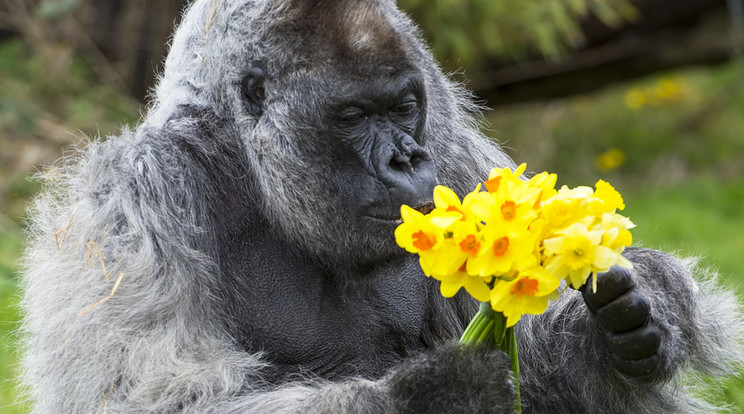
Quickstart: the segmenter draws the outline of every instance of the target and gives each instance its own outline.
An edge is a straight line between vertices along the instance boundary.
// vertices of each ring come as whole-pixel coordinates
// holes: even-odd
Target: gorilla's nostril
[[[395,171],[400,172],[413,172],[413,168],[410,155],[406,154],[396,151],[391,159],[389,163],[390,168]]]

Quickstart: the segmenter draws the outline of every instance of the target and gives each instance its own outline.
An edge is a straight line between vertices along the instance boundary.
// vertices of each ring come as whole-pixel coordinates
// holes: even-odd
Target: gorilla
[[[392,0],[197,0],[188,8],[174,38],[150,108],[137,127],[89,145],[52,168],[31,213],[28,247],[24,262],[23,383],[35,413],[153,412],[166,413],[512,413],[516,393],[508,360],[504,352],[456,344],[478,305],[462,293],[451,300],[440,297],[436,281],[423,275],[416,258],[396,246],[393,235],[403,203],[426,212],[434,185],[443,183],[463,196],[494,167],[514,166],[504,152],[479,133],[479,108],[464,89],[447,78],[434,62],[417,28]],[[520,384],[525,413],[679,413],[716,411],[689,389],[694,373],[725,375],[741,365],[742,318],[733,294],[716,286],[714,278],[692,261],[645,248],[627,249],[632,271],[614,268],[598,277],[598,293],[570,291],[541,315],[524,317],[517,329],[521,363]]]

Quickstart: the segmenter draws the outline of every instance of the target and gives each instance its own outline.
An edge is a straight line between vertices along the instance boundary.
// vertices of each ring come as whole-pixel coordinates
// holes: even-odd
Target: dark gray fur
[[[439,297],[436,284],[421,275],[414,257],[400,254],[390,235],[385,241],[358,232],[345,207],[334,163],[317,139],[323,132],[323,105],[344,91],[344,77],[333,69],[345,65],[327,49],[342,42],[375,59],[380,68],[397,63],[401,53],[423,74],[427,96],[424,135],[441,183],[463,195],[494,166],[514,166],[505,154],[477,131],[478,111],[465,91],[447,79],[433,62],[414,25],[389,1],[201,1],[190,7],[173,40],[166,67],[147,115],[137,129],[92,144],[48,173],[46,188],[34,206],[24,274],[23,380],[36,413],[150,412],[229,413],[276,413],[511,412],[514,395],[505,354],[480,349],[462,350],[453,344],[476,307],[462,295],[451,301]],[[653,323],[663,332],[657,376],[645,381],[627,378],[613,370],[603,331],[576,291],[566,295],[541,316],[524,318],[519,325],[522,395],[526,413],[702,413],[715,412],[680,382],[691,370],[722,376],[741,367],[742,322],[739,306],[731,293],[717,288],[713,277],[690,260],[680,260],[652,250],[630,250],[635,286],[649,298]],[[305,302],[318,268],[333,281],[324,287],[340,309],[338,332],[314,331],[311,310],[328,304],[323,297]],[[266,101],[260,118],[250,115],[241,97],[241,81],[255,64],[266,70]],[[283,366],[275,361],[286,349],[289,359],[308,351],[307,360]],[[271,263],[291,262],[286,272],[271,266],[263,274],[262,255]],[[117,278],[121,282],[111,298],[81,315],[81,311],[109,295]],[[330,62],[321,78],[313,69],[316,61]],[[233,238],[245,226],[262,232]],[[318,350],[307,344],[302,339],[318,341]],[[257,334],[263,328],[272,335],[267,339]]]

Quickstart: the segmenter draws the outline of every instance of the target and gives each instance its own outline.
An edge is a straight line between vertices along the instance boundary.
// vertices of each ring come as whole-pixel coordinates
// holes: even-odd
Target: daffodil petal
[[[463,286],[460,280],[455,281],[451,280],[446,281],[442,281],[440,287],[441,292],[442,296],[447,297],[453,297],[459,290]]]
[[[450,206],[454,206],[459,207],[461,204],[459,198],[454,191],[446,187],[441,185],[437,185],[434,189],[433,194],[433,200],[436,207],[445,209]]]

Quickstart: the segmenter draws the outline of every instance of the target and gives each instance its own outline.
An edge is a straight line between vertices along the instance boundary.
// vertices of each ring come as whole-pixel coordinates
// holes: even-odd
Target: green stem
[[[522,414],[521,405],[521,395],[519,381],[519,369],[518,350],[514,326],[513,326],[506,329],[506,340],[508,344],[508,353],[510,357],[516,391],[515,409],[517,413]]]
[[[476,314],[467,327],[461,338],[460,343],[472,343],[474,338],[478,336],[482,328],[482,325],[487,322],[487,318],[480,312]]]
[[[491,337],[492,339],[492,334],[495,322],[491,319],[485,326],[476,340],[476,343],[482,343],[487,342],[488,338]]]
[[[518,353],[515,330],[513,326],[506,329],[506,319],[502,313],[494,311],[491,307],[490,303],[481,303],[479,310],[473,318],[465,330],[459,342],[464,344],[483,343],[488,343],[495,348],[507,352],[510,358],[516,392],[515,411],[520,414],[522,413],[521,404],[521,395],[519,383],[519,368]]]

